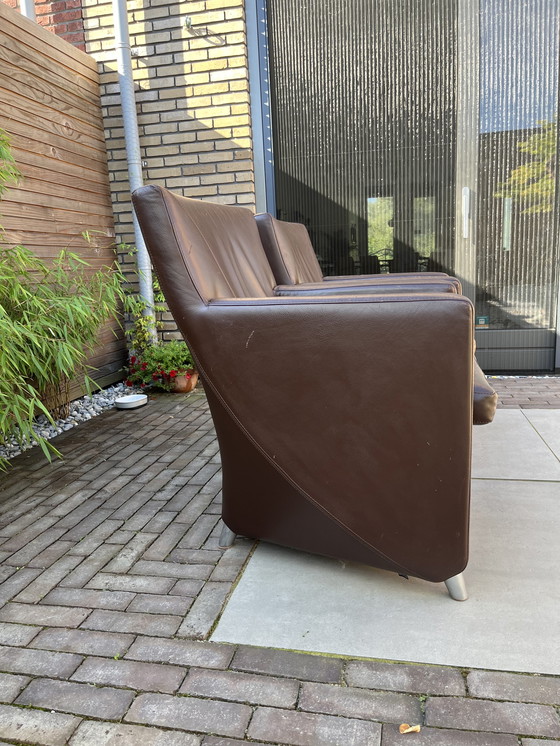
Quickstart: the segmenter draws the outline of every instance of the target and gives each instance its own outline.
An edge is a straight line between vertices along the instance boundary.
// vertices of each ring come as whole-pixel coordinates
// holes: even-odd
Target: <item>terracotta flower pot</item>
[[[175,376],[170,383],[170,391],[174,393],[188,393],[194,389],[198,380],[198,372],[193,369],[189,369],[186,373]]]

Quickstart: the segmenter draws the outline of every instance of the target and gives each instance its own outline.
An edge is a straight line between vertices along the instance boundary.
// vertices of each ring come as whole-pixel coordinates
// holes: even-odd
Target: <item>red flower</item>
[[[143,382],[140,384],[141,388],[143,388],[147,385]]]
[[[132,386],[133,384],[134,383],[130,380],[126,380],[125,383],[126,386]]]
[[[131,366],[132,364],[133,366],[136,361],[137,359],[135,356],[131,356],[130,359]]]
[[[190,380],[191,376],[191,374],[190,373],[186,373],[186,379],[189,380]]]
[[[158,373],[153,373],[152,375],[152,379],[154,380],[158,380],[159,376],[160,377]]]
[[[146,369],[148,366],[149,365],[145,362],[141,364],[141,368],[142,370],[146,370]]]
[[[169,375],[172,379],[173,378],[177,376],[177,371],[173,370],[172,369],[169,373]]]

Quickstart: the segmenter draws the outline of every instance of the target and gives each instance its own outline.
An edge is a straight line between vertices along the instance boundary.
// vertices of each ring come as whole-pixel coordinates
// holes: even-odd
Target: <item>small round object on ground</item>
[[[133,394],[131,395],[126,395],[115,399],[115,406],[120,409],[131,409],[140,407],[146,405],[148,401],[147,395],[143,394]]]

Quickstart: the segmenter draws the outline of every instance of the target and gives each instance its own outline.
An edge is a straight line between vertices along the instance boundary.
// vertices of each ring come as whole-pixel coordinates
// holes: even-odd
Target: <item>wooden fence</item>
[[[21,182],[6,193],[0,204],[1,222],[5,232],[4,244],[23,244],[39,256],[48,260],[64,248],[72,250],[96,268],[110,263],[115,259],[114,228],[96,62],[89,56],[0,2],[0,127],[9,133],[16,163],[23,176]],[[92,376],[102,383],[117,380],[125,358],[125,344],[122,333],[115,324],[102,329],[97,347],[89,363],[98,370]],[[92,236],[89,242],[81,236],[85,230]]]

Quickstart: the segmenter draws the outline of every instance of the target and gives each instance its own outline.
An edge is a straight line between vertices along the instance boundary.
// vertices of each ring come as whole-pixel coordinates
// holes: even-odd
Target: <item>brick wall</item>
[[[190,0],[181,4],[169,0],[128,0],[129,27],[133,58],[134,79],[137,85],[137,109],[145,182],[159,184],[187,196],[254,208],[255,203],[251,138],[249,92],[243,0]],[[101,73],[102,97],[117,236],[126,243],[134,244],[123,129],[116,73],[111,2],[83,0],[86,48],[98,61]],[[164,340],[180,336],[169,313],[162,316]],[[123,253],[122,259],[131,274],[133,270],[131,258]],[[186,15],[191,19],[190,29],[185,24]]]
[[[81,0],[35,0],[36,19],[38,23],[80,49],[85,52],[85,40]],[[19,0],[4,0],[5,4],[15,9],[19,9]]]

